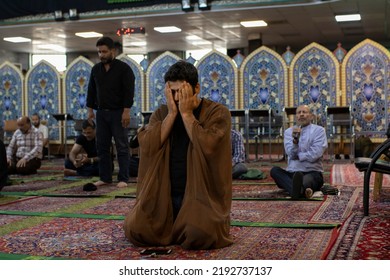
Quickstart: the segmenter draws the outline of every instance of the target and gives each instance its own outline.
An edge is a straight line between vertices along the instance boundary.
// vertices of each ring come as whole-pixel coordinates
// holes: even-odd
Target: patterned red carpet
[[[390,187],[385,187],[382,192],[380,201],[370,201],[370,216],[366,217],[363,215],[361,203],[359,205],[355,205],[350,216],[345,222],[340,232],[340,236],[328,256],[328,259],[371,260],[390,260]],[[360,191],[358,201],[362,202],[362,194]]]
[[[332,173],[331,184],[336,185],[341,185],[346,184],[350,186],[363,186],[364,174],[363,172],[359,172],[357,168],[352,164],[335,164],[332,168],[331,175]],[[383,178],[383,186],[387,186],[390,187],[390,175],[384,173]],[[370,181],[371,185],[375,184],[374,183],[374,173],[371,174]]]
[[[335,181],[339,185],[340,195],[308,200],[293,201],[288,198],[287,194],[279,190],[268,175],[272,165],[258,162],[250,164],[250,168],[258,168],[268,176],[262,180],[235,180],[233,186],[233,197],[231,217],[232,221],[231,231],[234,241],[233,245],[223,249],[207,251],[187,251],[177,246],[171,246],[173,253],[157,257],[161,259],[344,259],[389,259],[390,238],[388,230],[390,221],[390,201],[387,196],[389,188],[385,187],[382,200],[371,204],[370,217],[362,217],[362,187],[355,181]],[[140,255],[141,248],[135,247],[125,239],[122,228],[124,215],[133,207],[136,183],[130,183],[127,189],[117,189],[114,185],[100,188],[95,192],[84,192],[81,187],[87,182],[92,182],[93,178],[63,178],[61,170],[62,160],[44,161],[44,166],[37,176],[12,176],[13,184],[2,189],[0,201],[0,259],[50,258],[85,259],[141,259],[150,257]],[[326,165],[325,182],[329,183],[336,178],[355,178],[356,172],[348,166],[338,167]],[[284,163],[274,163],[283,166]]]

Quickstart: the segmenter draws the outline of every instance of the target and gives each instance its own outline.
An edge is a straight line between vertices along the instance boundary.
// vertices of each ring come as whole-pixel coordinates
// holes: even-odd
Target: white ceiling
[[[247,48],[250,40],[261,38],[263,44],[280,52],[284,51],[288,45],[295,52],[312,42],[316,42],[332,49],[336,49],[338,41],[347,49],[367,38],[377,41],[386,47],[390,48],[390,26],[389,19],[390,5],[389,0],[311,0],[299,5],[281,6],[242,5],[238,6],[217,6],[218,1],[211,2],[211,11],[199,11],[195,5],[195,11],[186,13],[182,11],[180,5],[172,6],[165,10],[161,9],[159,13],[152,9],[135,14],[117,16],[113,14],[92,17],[88,14],[81,14],[79,20],[66,20],[61,22],[33,19],[28,22],[23,21],[0,22],[0,50],[27,53],[53,53],[37,47],[43,44],[55,44],[63,46],[67,52],[94,52],[97,38],[85,39],[75,36],[75,32],[95,31],[114,38],[123,43],[125,53],[142,54],[158,51],[175,51],[208,48],[225,48],[230,49]],[[134,34],[130,36],[118,37],[115,33],[118,28],[141,26],[146,28],[146,34]],[[351,13],[360,13],[362,18],[360,22],[344,23],[337,23],[333,17],[337,14],[348,14]],[[238,24],[243,20],[260,20],[267,21],[268,27],[244,28]],[[163,34],[154,31],[152,27],[174,25],[182,29],[181,33]],[[30,43],[16,43],[5,42],[2,37],[22,36],[33,39]],[[208,41],[209,45],[194,45],[185,38],[189,35],[196,35]],[[135,41],[147,42],[145,47],[135,47],[130,44]]]

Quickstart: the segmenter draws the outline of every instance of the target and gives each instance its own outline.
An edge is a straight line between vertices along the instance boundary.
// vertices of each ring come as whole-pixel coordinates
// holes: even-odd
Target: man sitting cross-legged
[[[325,129],[322,127],[311,123],[313,115],[310,109],[307,105],[300,105],[296,111],[296,117],[297,125],[286,130],[284,136],[284,146],[286,154],[288,157],[288,164],[286,169],[276,166],[272,167],[270,174],[279,188],[286,190],[294,200],[302,197],[311,198],[314,192],[320,190],[324,183],[323,176],[323,155],[327,147],[327,141]]]
[[[95,124],[93,121],[85,120],[82,124],[82,134],[77,137],[76,142],[72,148],[70,152],[69,157],[65,162],[65,166],[64,173],[65,176],[99,176],[99,168],[96,145],[96,133]]]
[[[36,174],[41,165],[42,153],[42,133],[39,132],[39,130],[32,126],[31,121],[27,116],[21,116],[17,121],[18,129],[14,133],[6,151],[7,157],[7,163],[8,167],[7,170],[8,174],[14,174],[25,175]]]

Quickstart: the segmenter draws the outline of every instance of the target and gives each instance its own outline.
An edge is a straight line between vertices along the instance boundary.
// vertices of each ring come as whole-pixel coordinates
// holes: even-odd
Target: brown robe
[[[175,221],[173,219],[169,165],[170,145],[169,136],[165,143],[160,143],[161,125],[168,112],[166,104],[162,106],[153,113],[146,128],[139,132],[140,154],[140,161],[137,190],[137,200],[134,207],[125,218],[124,229],[126,237],[134,244],[138,246],[164,246],[172,244],[178,244],[187,249],[209,249],[225,247],[233,243],[230,234],[230,215],[232,195],[231,156],[231,147],[230,136],[231,118],[229,110],[223,105],[204,99],[198,121],[193,121],[193,142],[189,143],[187,158],[187,181],[182,206]]]

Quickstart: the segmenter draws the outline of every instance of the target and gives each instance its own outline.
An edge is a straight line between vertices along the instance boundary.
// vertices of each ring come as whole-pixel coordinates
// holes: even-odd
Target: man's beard
[[[112,62],[113,58],[108,58],[106,59],[101,59],[101,62],[104,64],[110,64]]]

